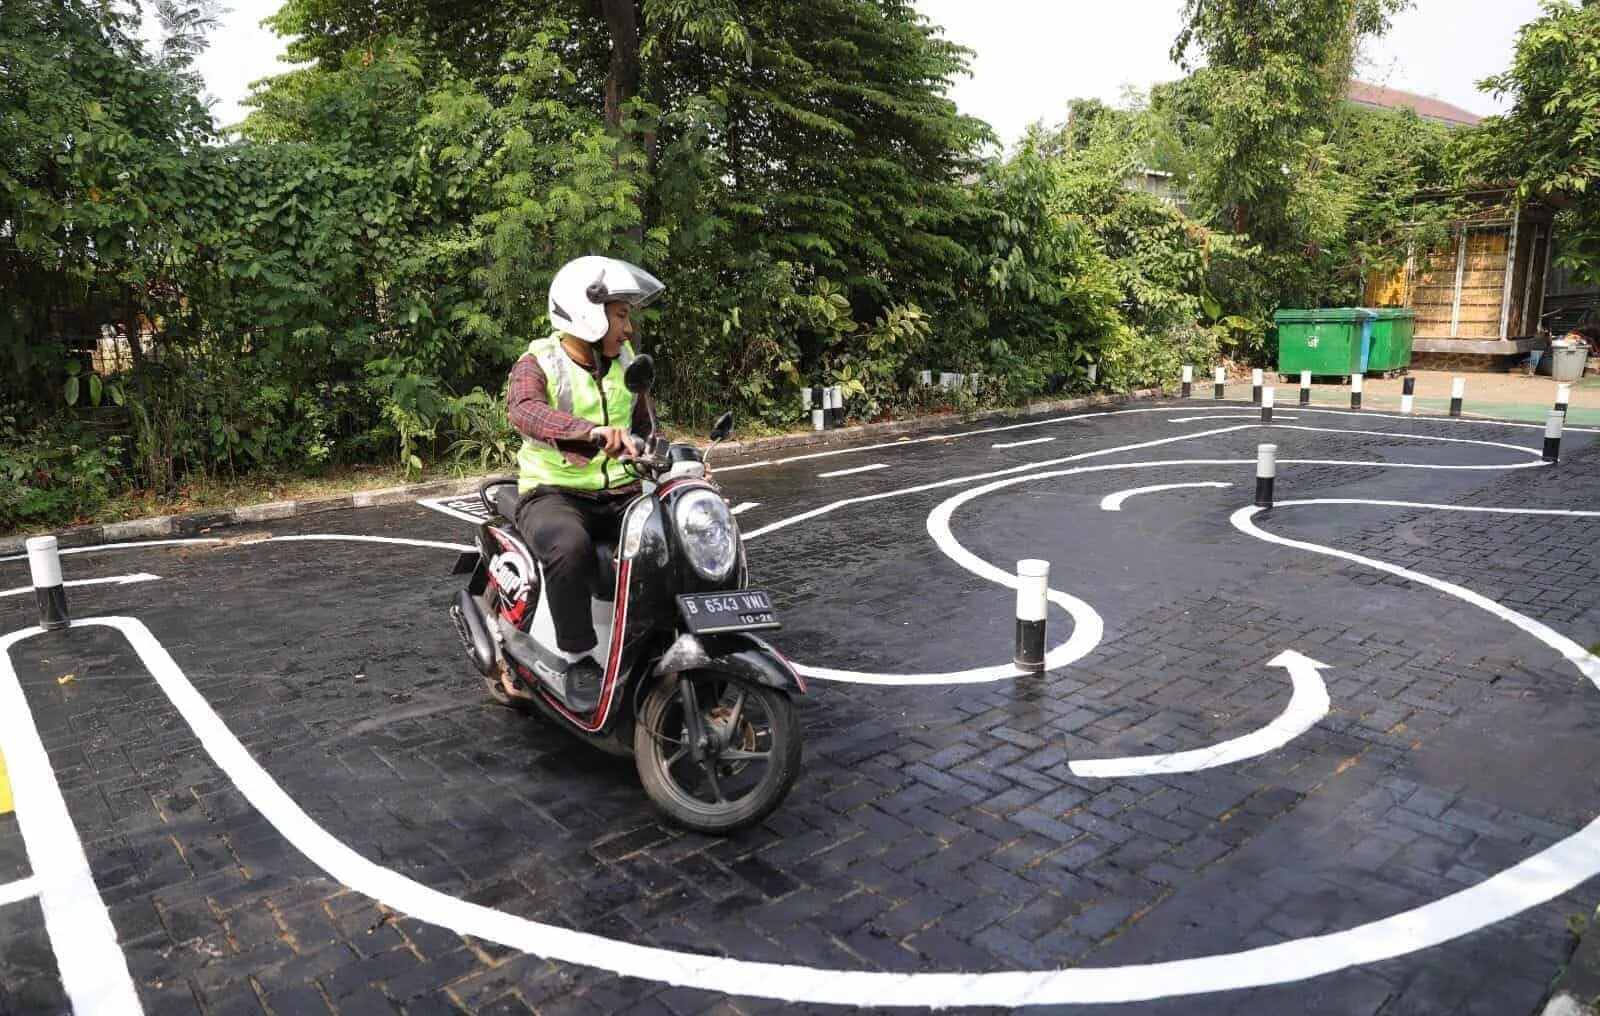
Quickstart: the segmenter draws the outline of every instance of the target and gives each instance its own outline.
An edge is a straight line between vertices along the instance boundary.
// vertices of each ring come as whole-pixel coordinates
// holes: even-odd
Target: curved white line
[[[1289,671],[1293,688],[1291,699],[1284,711],[1264,727],[1245,735],[1203,748],[1180,752],[1114,759],[1071,761],[1068,768],[1077,776],[1088,778],[1110,778],[1190,772],[1218,767],[1262,755],[1282,747],[1320,722],[1329,713],[1331,702],[1326,686],[1319,673],[1327,665],[1289,649],[1270,662],[1268,666],[1282,666]]]
[[[1214,414],[1208,415],[1175,418],[1165,421],[1171,424],[1175,424],[1222,419],[1260,420],[1259,414]],[[1274,415],[1274,421],[1298,419],[1298,416],[1290,415]]]
[[[698,955],[627,943],[543,924],[454,898],[367,859],[323,829],[293,801],[248,752],[150,632],[134,618],[94,618],[76,623],[105,625],[123,632],[216,764],[259,812],[309,859],[337,881],[397,911],[444,928],[554,960],[608,970],[621,975],[719,993],[823,1004],[896,1007],[1017,1007],[1026,1005],[1129,1002],[1285,983],[1400,956],[1450,940],[1563,894],[1600,870],[1600,821],[1484,882],[1418,908],[1339,932],[1234,953],[1117,967],[971,974],[870,972],[821,969]],[[0,688],[15,684],[8,653],[0,657]],[[0,639],[3,648],[40,632],[28,629]]]
[[[97,585],[128,585],[160,580],[160,576],[146,573],[128,574],[88,579],[66,581],[61,584],[69,588]],[[0,598],[24,595],[35,592],[35,586],[29,585],[0,591]]]
[[[1125,490],[1109,495],[1102,499],[1100,507],[1103,511],[1119,512],[1126,501],[1132,497],[1181,489],[1210,488],[1232,488],[1232,483],[1214,481],[1189,483],[1156,485]]]

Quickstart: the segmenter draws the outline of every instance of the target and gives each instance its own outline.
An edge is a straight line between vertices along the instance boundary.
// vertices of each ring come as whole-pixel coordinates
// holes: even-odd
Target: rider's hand
[[[628,456],[637,457],[639,453],[638,447],[632,436],[623,428],[607,426],[600,426],[592,429],[589,435],[589,439],[602,447],[605,452],[614,458],[619,457],[625,452]]]

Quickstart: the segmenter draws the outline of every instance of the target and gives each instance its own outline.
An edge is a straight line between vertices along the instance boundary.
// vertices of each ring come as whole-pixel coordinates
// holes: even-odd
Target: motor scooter
[[[641,492],[624,513],[618,544],[596,546],[598,579],[590,597],[603,674],[598,703],[578,708],[562,683],[567,660],[558,652],[540,564],[516,527],[517,477],[496,477],[483,482],[478,493],[491,517],[477,528],[476,549],[460,556],[454,572],[471,576],[449,610],[463,645],[497,701],[537,713],[604,751],[633,757],[644,792],[667,819],[690,830],[721,835],[758,823],[782,803],[799,772],[802,736],[792,697],[805,693],[805,683],[782,655],[756,633],[781,627],[769,592],[748,587],[747,563],[736,520],[707,467],[710,452],[733,432],[731,413],[717,420],[705,452],[689,443],[665,443],[650,407],[650,435],[635,435],[643,452],[627,462],[641,480]],[[626,368],[626,386],[649,406],[654,362],[641,354]]]

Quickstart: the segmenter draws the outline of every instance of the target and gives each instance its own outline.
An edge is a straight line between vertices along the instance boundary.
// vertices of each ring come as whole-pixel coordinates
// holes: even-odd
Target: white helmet
[[[564,265],[556,274],[549,288],[548,310],[553,328],[591,343],[599,342],[610,328],[604,305],[609,302],[624,301],[634,308],[645,307],[666,288],[658,279],[643,269],[622,260],[592,255],[580,257]]]

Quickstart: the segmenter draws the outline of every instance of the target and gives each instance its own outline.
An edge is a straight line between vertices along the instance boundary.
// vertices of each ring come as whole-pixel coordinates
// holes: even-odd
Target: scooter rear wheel
[[[635,760],[641,783],[653,803],[675,824],[694,831],[718,836],[761,822],[785,799],[798,773],[801,754],[800,726],[791,700],[783,692],[701,670],[657,683],[643,702],[634,731]],[[698,760],[691,744],[687,711],[692,701],[699,716],[703,736]]]

